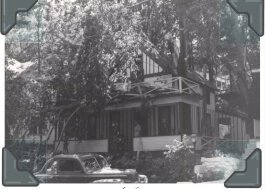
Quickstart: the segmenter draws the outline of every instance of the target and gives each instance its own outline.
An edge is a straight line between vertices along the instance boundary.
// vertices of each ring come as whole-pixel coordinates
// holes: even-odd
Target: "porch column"
[[[181,94],[182,92],[182,77],[179,77],[179,88]]]

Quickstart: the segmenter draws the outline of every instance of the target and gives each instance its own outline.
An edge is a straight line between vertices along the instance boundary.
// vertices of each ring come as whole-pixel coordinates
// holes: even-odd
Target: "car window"
[[[60,172],[69,171],[73,171],[77,172],[82,171],[82,166],[81,168],[80,162],[79,162],[75,159],[63,159],[59,161],[59,170]]]
[[[47,163],[43,168],[41,171],[42,173],[46,173],[44,172],[48,173],[49,171],[49,174],[57,174],[58,165],[58,161],[59,160],[56,159],[52,160],[48,162]]]
[[[108,164],[106,160],[104,160],[106,159],[100,156],[96,156],[96,158],[98,162],[102,169],[103,168],[108,166]]]
[[[50,161],[47,165],[46,168],[48,169],[54,167],[56,167],[58,164],[58,160],[52,160],[54,161]]]
[[[96,169],[99,169],[100,167],[98,163],[94,157],[89,157],[85,159],[83,159],[84,166],[87,172],[88,171],[92,171]]]

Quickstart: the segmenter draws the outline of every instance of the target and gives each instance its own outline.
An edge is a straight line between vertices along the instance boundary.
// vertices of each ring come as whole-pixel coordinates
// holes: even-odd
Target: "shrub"
[[[167,147],[168,149],[165,153],[166,159],[165,164],[167,171],[168,169],[167,179],[165,179],[169,182],[188,181],[193,180],[194,176],[193,169],[194,171],[194,166],[196,163],[196,158],[194,150],[189,147],[186,141],[186,137],[184,136],[183,142],[176,140],[174,140],[174,144],[172,145],[168,145]]]
[[[166,147],[168,148],[166,152],[160,152],[155,153],[147,152],[140,152],[140,158],[137,162],[136,157],[136,152],[132,152],[121,155],[122,154],[112,156],[110,160],[113,168],[120,168],[124,169],[131,168],[135,168],[139,173],[144,174],[149,178],[149,182],[156,183],[174,183],[182,181],[191,181],[194,177],[194,173],[195,155],[194,151],[189,148],[186,143],[175,140],[173,144]]]

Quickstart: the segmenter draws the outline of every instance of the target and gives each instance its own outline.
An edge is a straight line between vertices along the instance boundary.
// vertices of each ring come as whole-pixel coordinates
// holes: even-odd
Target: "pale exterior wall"
[[[133,151],[150,151],[167,150],[166,145],[170,145],[174,143],[173,142],[176,138],[179,142],[181,140],[181,136],[179,135],[175,135],[177,136],[162,136],[148,137],[134,138],[133,141]]]
[[[82,142],[76,141],[69,141],[68,150],[69,153],[81,153],[98,152],[108,152],[108,140],[106,139],[104,140],[96,140],[80,141]],[[63,151],[63,141],[61,141],[59,146],[58,149],[59,151]],[[59,142],[56,142],[56,147],[58,143]]]

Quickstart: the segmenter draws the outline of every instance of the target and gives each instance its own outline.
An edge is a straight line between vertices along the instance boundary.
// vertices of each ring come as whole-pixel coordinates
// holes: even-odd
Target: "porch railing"
[[[246,146],[249,141],[247,140],[239,140],[223,139],[216,137],[207,136],[203,136],[202,138],[201,136],[201,149],[203,150],[212,149],[216,149],[237,150],[237,152],[243,152]]]
[[[160,77],[156,77],[158,78],[154,78],[147,80],[147,78],[144,82],[132,83],[116,83],[115,86],[116,90],[126,92],[126,95],[134,96],[149,95],[156,93],[163,94],[173,94],[171,93],[180,94],[200,94],[200,89],[199,84],[188,79],[183,77],[165,77],[167,78]]]

